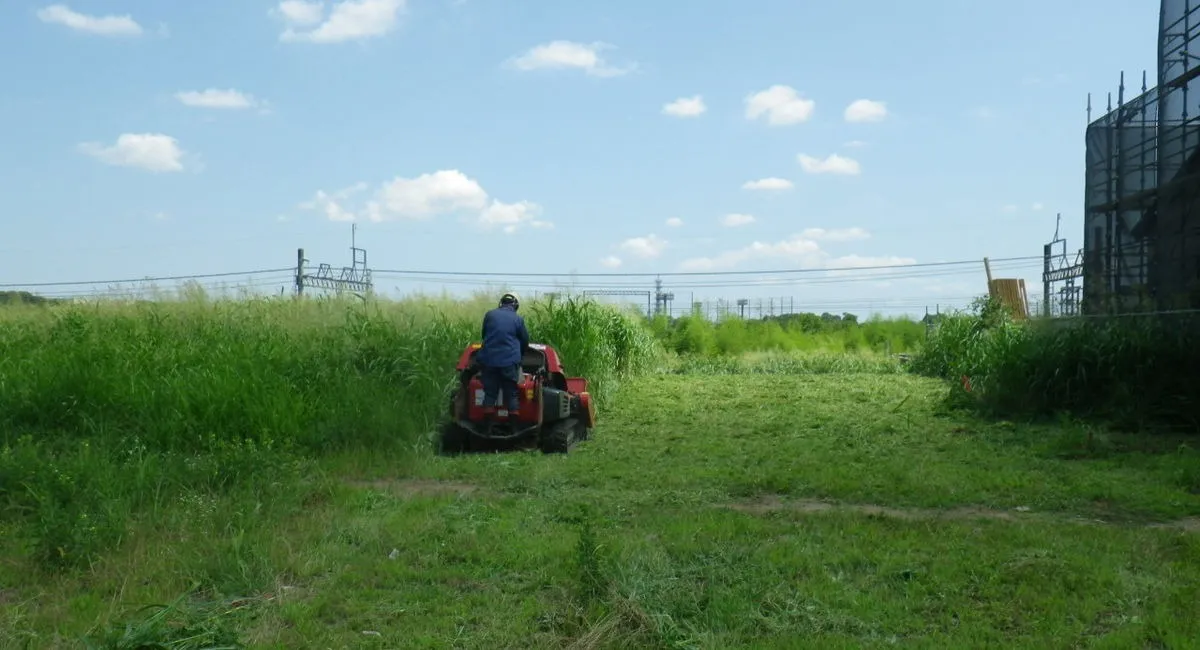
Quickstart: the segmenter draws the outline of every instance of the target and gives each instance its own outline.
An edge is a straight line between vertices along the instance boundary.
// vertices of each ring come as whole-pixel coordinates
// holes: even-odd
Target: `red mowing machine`
[[[510,412],[504,407],[485,407],[483,386],[474,357],[483,344],[473,343],[465,348],[456,365],[457,381],[450,398],[448,418],[440,430],[440,447],[442,452],[451,454],[497,446],[536,447],[545,453],[566,453],[577,443],[590,437],[596,421],[595,406],[588,391],[586,378],[567,376],[557,351],[549,345],[533,343],[523,354],[521,376],[518,385],[518,411]]]

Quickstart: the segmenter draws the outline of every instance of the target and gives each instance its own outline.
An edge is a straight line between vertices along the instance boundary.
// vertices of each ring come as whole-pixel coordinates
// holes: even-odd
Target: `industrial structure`
[[[348,267],[344,266],[338,271],[334,271],[333,266],[327,263],[320,263],[315,274],[306,272],[306,260],[303,247],[297,250],[297,261],[294,282],[296,296],[303,296],[305,288],[325,289],[339,295],[347,293],[364,298],[372,293],[373,289],[372,273],[367,264],[366,250],[356,246],[356,224],[352,224],[351,250],[352,254],[352,265]]]
[[[1200,0],[1161,0],[1157,60],[1157,84],[1150,89],[1143,73],[1141,94],[1127,101],[1123,73],[1114,106],[1110,93],[1107,113],[1087,126],[1084,216],[1084,244],[1080,264],[1051,265],[1051,245],[1047,245],[1047,284],[1083,278],[1080,308],[1083,314],[1122,313],[1200,308],[1200,221],[1195,214],[1200,206]],[[1075,289],[1073,283],[1062,297],[1069,300]]]

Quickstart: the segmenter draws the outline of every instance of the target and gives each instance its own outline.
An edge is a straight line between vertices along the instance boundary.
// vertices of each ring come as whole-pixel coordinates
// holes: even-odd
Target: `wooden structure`
[[[987,280],[989,297],[997,300],[1009,310],[1015,320],[1027,320],[1030,313],[1025,283],[1024,279],[1016,278],[993,278],[988,259],[984,257],[984,263]]]

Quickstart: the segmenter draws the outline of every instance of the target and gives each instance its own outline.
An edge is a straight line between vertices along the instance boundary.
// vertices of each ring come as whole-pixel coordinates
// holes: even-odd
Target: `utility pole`
[[[674,300],[674,292],[663,292],[663,287],[661,277],[656,277],[655,284],[656,314],[662,313],[666,309],[668,317],[670,317],[669,306],[669,302]]]
[[[1043,299],[1042,304],[1043,317],[1050,317],[1051,313],[1051,284],[1050,280],[1052,248],[1052,244],[1046,243],[1043,248]]]
[[[304,265],[306,261],[303,248],[297,248],[297,262],[295,274],[295,295],[298,297],[302,297],[303,293],[305,272],[304,271]]]

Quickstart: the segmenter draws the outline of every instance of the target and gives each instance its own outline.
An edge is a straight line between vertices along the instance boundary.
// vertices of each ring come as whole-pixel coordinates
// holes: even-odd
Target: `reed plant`
[[[479,339],[482,314],[495,300],[452,301],[429,296],[400,301],[341,299],[266,299],[214,300],[192,290],[180,300],[116,301],[0,309],[0,525],[18,525],[42,565],[57,566],[88,562],[123,538],[129,525],[175,497],[195,493],[215,495],[289,485],[312,472],[312,460],[330,453],[362,450],[418,457],[428,452],[432,432],[444,412],[457,358],[467,344]],[[524,308],[533,339],[558,347],[570,372],[588,377],[601,409],[619,380],[653,365],[660,348],[635,316],[589,302],[572,299],[531,304]],[[273,503],[298,507],[304,497],[293,492]]]
[[[861,322],[854,314],[833,314],[797,313],[756,319],[728,315],[714,320],[698,314],[672,319],[660,316],[652,320],[651,327],[665,347],[678,353],[691,355],[729,357],[760,352],[796,352],[830,354],[895,354],[916,352],[920,347],[925,335],[925,325],[908,318],[884,318],[877,315]]]
[[[954,380],[956,395],[999,414],[1033,416],[1063,414],[1105,421],[1124,428],[1167,428],[1200,433],[1200,326],[1200,317],[1189,313],[1129,316],[1041,319],[1017,323],[996,303],[984,300],[977,303],[971,310],[944,318],[934,329],[912,368],[920,373]]]

